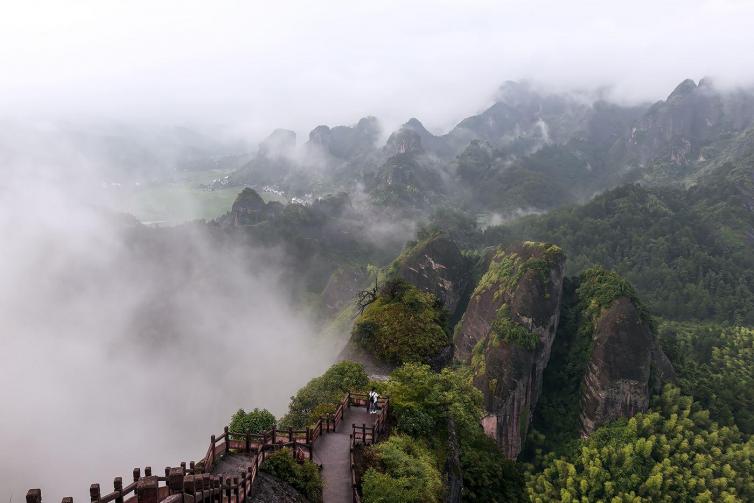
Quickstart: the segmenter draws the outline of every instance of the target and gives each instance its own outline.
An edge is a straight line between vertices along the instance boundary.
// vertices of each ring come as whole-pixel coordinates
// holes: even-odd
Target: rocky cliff
[[[474,383],[483,393],[488,414],[482,421],[487,434],[495,439],[507,457],[515,458],[520,451],[541,389],[543,371],[548,362],[558,323],[563,281],[565,257],[557,246],[527,242],[510,250],[498,249],[491,256],[487,270],[474,291],[454,337],[456,360],[472,365],[474,373]]]
[[[469,265],[454,241],[442,234],[437,234],[420,242],[408,249],[396,260],[394,267],[397,275],[422,290],[433,294],[442,301],[444,308],[448,311],[452,323],[459,316],[468,296],[472,281]]]
[[[673,379],[673,369],[657,342],[649,316],[643,309],[630,285],[616,274],[600,269],[592,269],[583,274],[578,292],[580,296],[579,305],[585,310],[583,324],[584,331],[588,331],[591,322],[593,330],[588,362],[581,386],[581,406],[580,419],[582,436],[587,436],[598,427],[621,417],[629,417],[648,408],[650,395],[653,387],[657,391],[662,382]]]

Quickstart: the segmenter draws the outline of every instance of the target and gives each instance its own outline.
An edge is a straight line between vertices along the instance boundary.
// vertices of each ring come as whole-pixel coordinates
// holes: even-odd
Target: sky
[[[302,2],[204,1],[4,1],[0,18],[0,116],[104,118],[226,127],[229,131],[256,138],[280,126],[305,134],[317,124],[352,124],[364,115],[377,115],[389,129],[416,115],[434,132],[443,132],[459,120],[490,105],[497,87],[506,80],[529,79],[557,89],[610,87],[613,98],[624,101],[663,99],[681,79],[713,75],[722,85],[746,85],[754,81],[754,32],[749,28],[754,17],[754,3],[746,0],[588,1],[339,1]]]

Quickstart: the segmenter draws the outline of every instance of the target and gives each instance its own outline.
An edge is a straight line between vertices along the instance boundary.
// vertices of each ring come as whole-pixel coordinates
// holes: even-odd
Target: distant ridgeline
[[[597,193],[623,184],[639,181],[650,185],[683,187],[697,182],[726,163],[750,163],[754,155],[754,93],[751,89],[719,90],[710,79],[682,81],[666,98],[651,105],[622,106],[605,100],[598,95],[547,94],[525,83],[507,82],[501,87],[491,108],[461,121],[446,134],[433,135],[414,117],[390,134],[384,145],[378,143],[382,131],[375,117],[362,118],[355,126],[319,126],[312,130],[307,141],[298,147],[293,131],[275,130],[260,146],[257,155],[229,177],[227,184],[260,188],[270,185],[299,196],[327,191],[364,192],[372,205],[416,215],[426,214],[440,206],[463,207],[474,213],[494,213],[504,216],[543,211],[587,200]]]

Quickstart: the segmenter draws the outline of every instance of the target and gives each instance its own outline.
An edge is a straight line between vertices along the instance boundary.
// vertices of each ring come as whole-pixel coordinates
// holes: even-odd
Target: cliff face
[[[397,275],[422,290],[433,294],[442,301],[444,307],[450,315],[452,321],[464,303],[468,295],[471,283],[471,276],[469,267],[456,244],[450,239],[442,235],[437,235],[416,245],[397,260]]]
[[[643,319],[637,307],[632,300],[624,296],[614,301],[610,307],[602,313],[595,325],[592,351],[582,383],[580,420],[583,436],[588,436],[598,427],[621,417],[629,417],[647,410],[652,389],[656,392],[663,382],[674,378],[672,366],[658,345],[649,323]]]
[[[548,362],[558,323],[563,281],[565,257],[558,247],[535,243],[525,243],[510,251],[498,249],[491,258],[487,271],[475,289],[454,338],[456,359],[471,364],[474,371],[474,383],[483,393],[488,414],[483,420],[484,431],[496,441],[506,456],[512,459],[520,453],[541,388],[543,371]]]
[[[345,265],[340,267],[332,273],[321,295],[323,301],[328,314],[335,315],[349,303],[353,303],[355,298],[359,291],[363,288],[368,277],[367,267],[351,265]]]
[[[598,426],[621,417],[629,417],[646,410],[649,402],[649,383],[654,337],[647,323],[642,320],[636,307],[629,298],[623,297],[616,300],[597,320],[593,338],[593,347],[582,384],[581,413],[582,434],[586,436]]]
[[[657,342],[649,316],[642,306],[630,284],[616,274],[599,268],[593,268],[582,274],[577,292],[581,321],[580,333],[591,334],[590,347],[581,386],[579,418],[582,436],[588,436],[598,427],[618,418],[631,416],[648,408],[651,391],[658,391],[662,383],[673,379],[673,369]]]

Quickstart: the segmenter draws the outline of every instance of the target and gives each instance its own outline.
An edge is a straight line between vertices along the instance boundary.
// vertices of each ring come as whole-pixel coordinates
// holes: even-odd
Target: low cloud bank
[[[90,482],[99,482],[106,492],[115,476],[128,477],[133,467],[151,465],[155,470],[184,461],[196,460],[205,451],[210,434],[220,432],[235,408],[265,407],[281,415],[291,394],[310,377],[323,371],[330,357],[309,346],[314,337],[310,324],[289,302],[290,295],[280,281],[279,254],[243,246],[205,226],[187,226],[171,229],[150,229],[125,216],[109,213],[81,198],[82,190],[16,176],[0,188],[0,342],[0,365],[4,386],[0,387],[0,446],[0,499],[19,502],[28,488],[41,486],[45,500],[59,500],[63,495],[85,500]]]

